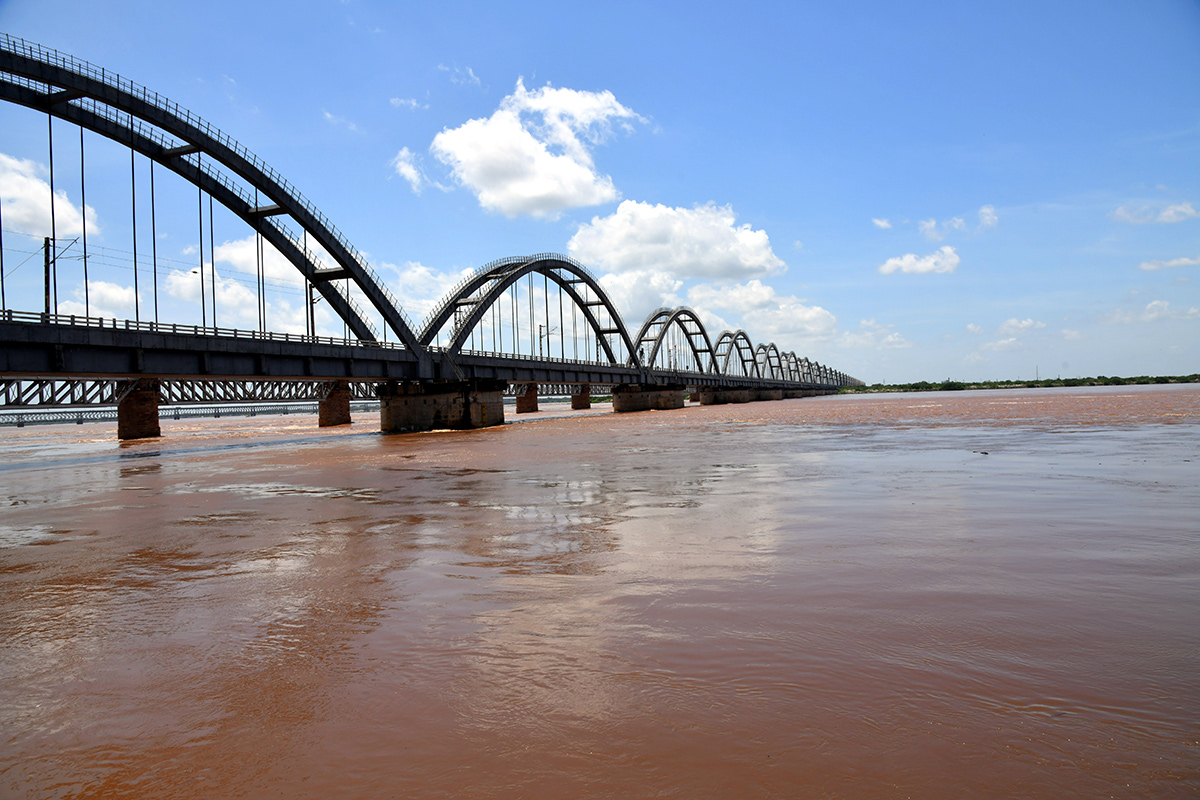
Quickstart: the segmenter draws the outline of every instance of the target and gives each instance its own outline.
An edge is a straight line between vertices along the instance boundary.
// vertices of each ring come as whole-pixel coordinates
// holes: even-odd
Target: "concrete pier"
[[[573,410],[590,409],[591,405],[590,384],[581,384],[576,393],[571,396],[571,406]]]
[[[389,382],[378,385],[377,390],[380,400],[381,432],[388,433],[423,431],[437,429],[470,429],[502,425],[504,421],[503,392],[507,384],[498,380],[474,380],[470,381],[445,381]]]
[[[319,427],[337,426],[351,423],[350,403],[351,393],[348,381],[332,381],[325,385],[326,392],[319,402]]]
[[[528,384],[526,391],[521,395],[517,396],[515,412],[519,414],[538,412],[538,388],[537,384]]]
[[[700,405],[715,405],[733,403],[742,403],[751,402],[755,397],[754,390],[743,388],[729,388],[715,389],[703,388],[700,392]]]
[[[138,379],[122,386],[122,395],[118,403],[118,438],[124,440],[159,437],[161,433],[159,418],[159,387],[157,379]]]
[[[686,387],[671,385],[654,385],[622,384],[613,387],[613,410],[617,413],[648,410],[664,410],[684,408]]]

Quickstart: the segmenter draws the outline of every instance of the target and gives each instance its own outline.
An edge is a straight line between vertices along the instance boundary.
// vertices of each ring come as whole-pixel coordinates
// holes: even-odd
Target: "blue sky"
[[[415,319],[468,269],[502,256],[549,251],[571,254],[601,275],[632,329],[657,305],[692,305],[715,333],[732,326],[870,382],[1200,372],[1200,2],[943,4],[459,3],[99,3],[0,1],[0,29],[113,70],[194,110],[249,147],[312,199],[389,279]],[[45,224],[29,196],[48,175],[45,116],[9,105],[0,111],[0,170],[9,306],[38,308],[37,266],[13,270]],[[87,139],[89,245],[129,250],[129,155],[96,137]],[[195,194],[163,170],[158,255],[183,273],[196,248]],[[249,229],[218,211],[214,235],[227,319],[246,320],[246,285],[232,282],[253,252]],[[106,310],[128,316],[131,278],[113,259],[111,274],[97,274],[94,296]],[[78,130],[56,126],[56,176],[78,174]],[[163,310],[186,321],[186,292],[164,276]],[[61,178],[63,231],[79,202],[78,179]],[[271,309],[279,325],[303,325],[285,291]],[[64,284],[59,305],[78,301]],[[139,216],[141,253],[150,247]]]

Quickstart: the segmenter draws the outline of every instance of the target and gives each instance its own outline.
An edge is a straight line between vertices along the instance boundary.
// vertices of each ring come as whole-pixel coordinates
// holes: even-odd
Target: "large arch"
[[[776,345],[773,343],[761,344],[755,349],[755,360],[760,377],[782,380],[784,376],[780,354]]]
[[[717,373],[717,364],[713,346],[707,332],[699,318],[692,309],[682,306],[674,309],[660,308],[655,311],[646,319],[638,333],[636,341],[639,360],[645,367],[650,368],[654,365],[666,336],[673,325],[680,329],[687,339],[696,364],[706,373]],[[643,352],[648,345],[650,348],[649,355],[644,357]]]
[[[420,353],[417,340],[398,303],[365,259],[320,211],[276,171],[235,140],[183,107],[121,76],[71,56],[7,34],[0,34],[0,98],[66,120],[132,148],[195,184],[259,232],[310,281],[360,340],[369,341],[379,337],[356,303],[333,282],[348,278],[360,289],[405,347]],[[299,237],[278,218],[288,217],[337,263],[337,269],[326,269],[302,244]],[[220,164],[243,182],[244,186],[216,165]]]
[[[727,376],[733,376],[729,369],[734,353],[737,352],[737,362],[741,367],[743,377],[760,377],[756,362],[754,348],[748,336],[744,330],[739,329],[735,331],[724,331],[719,337],[714,349],[714,354],[720,373]]]
[[[447,347],[451,355],[460,351],[464,342],[489,309],[520,279],[532,273],[544,275],[570,297],[583,314],[585,321],[594,333],[610,364],[621,363],[608,337],[618,336],[636,367],[640,367],[633,342],[616,308],[593,275],[582,265],[567,257],[556,254],[545,253],[531,256],[503,258],[486,264],[448,293],[422,325],[418,340],[422,348],[430,348],[447,323],[454,320]],[[606,327],[595,314],[600,307],[607,311],[611,326]],[[590,288],[596,299],[589,299],[580,293],[580,285]]]

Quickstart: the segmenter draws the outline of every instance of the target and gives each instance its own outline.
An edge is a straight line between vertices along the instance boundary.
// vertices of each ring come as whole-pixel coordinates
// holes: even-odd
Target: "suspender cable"
[[[54,182],[53,133],[53,117],[48,114],[49,183],[50,191],[51,231],[50,280],[52,288],[53,311],[57,312],[57,280],[56,273],[57,249]]]
[[[200,296],[202,308],[202,327],[206,327],[207,323],[206,318],[206,297],[204,277],[204,265],[203,246],[204,242],[203,229],[203,190],[198,185],[198,210],[199,232],[199,256],[200,266],[199,270],[200,284]],[[197,163],[199,167],[200,161],[198,156]]]
[[[154,318],[156,324],[159,320],[157,277],[157,263],[155,195],[154,168],[154,160],[150,159],[150,184],[152,239],[152,263]]]
[[[210,251],[210,258],[212,262],[212,304],[214,328],[218,327],[217,316],[217,279],[215,255],[215,249],[213,227],[214,223],[213,214],[213,197],[210,193],[209,198],[209,217]]]
[[[255,228],[256,281],[256,309],[258,313],[258,325],[260,333],[264,330],[263,307],[262,266],[261,236],[258,229],[258,223],[256,217]],[[260,206],[258,191],[256,187],[255,192],[255,207],[256,209]]]
[[[7,309],[4,285],[3,250],[3,237],[2,204],[0,204],[0,310]]]
[[[546,344],[544,349],[547,356],[551,353],[550,345],[550,338],[551,330],[549,314],[548,287],[548,273],[543,271],[544,285],[545,327]],[[539,347],[541,346],[539,340]]]
[[[136,151],[131,147],[131,215],[132,225],[133,259],[134,296],[135,304],[135,320],[140,321],[140,313],[138,275],[137,248],[136,203],[136,176],[135,165]]]
[[[530,341],[531,345],[530,354],[531,359],[536,353],[536,348],[534,340],[536,333],[536,319],[534,301],[533,274],[531,271],[528,275],[528,293],[530,317]]]
[[[559,332],[560,334],[560,358],[565,361],[565,333],[564,324],[563,301],[563,287],[559,286],[558,291],[560,318]]]
[[[90,294],[88,270],[87,232],[86,221],[86,191],[84,137],[84,128],[80,126],[80,172],[81,194],[82,237],[83,247],[83,266],[85,309],[85,316],[90,316]]]

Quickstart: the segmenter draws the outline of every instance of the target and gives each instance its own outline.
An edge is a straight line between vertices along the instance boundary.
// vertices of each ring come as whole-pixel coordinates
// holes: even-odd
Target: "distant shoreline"
[[[903,384],[878,384],[840,387],[840,394],[947,391],[990,389],[1043,388],[1094,386],[1149,385],[1200,383],[1200,373],[1180,376],[1139,376],[1133,377],[1101,376],[1085,378],[1057,378],[1028,381],[1023,380],[962,382],[948,379],[942,382],[933,383],[925,381]]]

